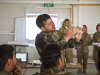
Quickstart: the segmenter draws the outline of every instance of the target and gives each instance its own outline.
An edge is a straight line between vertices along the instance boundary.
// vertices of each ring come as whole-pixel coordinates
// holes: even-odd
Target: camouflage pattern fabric
[[[68,63],[73,62],[73,58],[72,49],[71,48],[67,48],[61,51],[63,55],[65,63]]]
[[[55,30],[51,32],[53,33],[51,34],[47,34],[49,33],[43,32],[43,31],[38,34],[37,35],[35,41],[35,45],[40,56],[41,58],[41,53],[43,49],[47,44],[54,43],[58,44],[61,49],[62,50],[66,49],[64,48],[75,47],[73,45],[76,45],[80,43],[78,43],[73,39],[72,39],[67,42],[65,41],[67,40],[64,40],[60,32],[56,30]],[[41,67],[41,71],[42,71],[45,69]],[[75,44],[73,44],[73,43],[74,43]]]
[[[60,32],[56,30],[55,30],[51,33],[53,34],[48,34],[42,31],[39,35],[38,33],[35,40],[35,45],[37,49],[40,56],[41,56],[42,49],[48,44],[53,43],[55,43],[59,45],[61,49],[62,50],[66,48],[69,48],[70,44],[71,46],[74,41],[75,43],[75,40],[71,40],[70,42],[66,42],[66,40],[64,40]]]
[[[100,69],[98,67],[98,62],[99,62],[98,58],[99,60],[98,55],[99,47],[98,46],[94,46],[93,56],[94,62],[95,60],[95,65],[98,72],[100,72]],[[100,44],[100,32],[95,32],[93,36],[93,42],[99,42]]]
[[[0,71],[0,75],[12,75],[10,73],[5,70],[1,70],[3,71]]]
[[[68,63],[73,62],[73,53],[72,48],[65,48],[62,52],[63,56],[65,60],[65,63]],[[63,38],[66,34],[67,29],[68,31],[68,26],[66,29],[66,27],[63,23],[62,26],[59,30],[61,33]]]
[[[86,44],[85,45],[83,44],[81,44],[76,47],[77,53],[77,59],[78,63],[82,64],[82,58],[83,60],[83,69],[87,69],[87,65],[88,55],[89,50],[88,46],[91,45],[92,40],[91,42],[91,36],[86,32],[84,33],[83,34],[81,39],[83,42],[84,43],[85,41]]]
[[[39,73],[35,75],[75,75],[71,73],[66,70],[62,70],[57,67],[53,67],[55,68],[46,69],[45,72]]]

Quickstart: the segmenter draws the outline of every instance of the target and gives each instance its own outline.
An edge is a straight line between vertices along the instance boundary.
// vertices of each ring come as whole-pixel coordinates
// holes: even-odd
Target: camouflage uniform
[[[74,41],[76,40],[70,40],[69,42],[65,42],[67,41],[63,39],[61,33],[59,31],[55,30],[51,32],[53,33],[52,34],[48,34],[42,31],[39,35],[38,33],[35,40],[35,45],[37,49],[40,56],[41,56],[41,53],[43,49],[47,44],[54,43],[58,44],[61,48],[61,50],[65,49],[66,48],[74,46],[73,45],[74,42],[76,46],[78,44],[80,44]],[[44,69],[43,68],[43,70],[44,70]]]
[[[0,75],[12,75],[10,73],[5,70],[1,70],[3,71],[0,71]]]
[[[55,68],[46,69],[45,72],[39,73],[35,75],[75,75],[71,73],[66,70],[62,70],[57,67],[53,67]]]
[[[63,53],[63,57],[64,57],[66,63],[74,62],[73,61],[73,55],[72,48],[66,48],[61,52]],[[61,33],[63,38],[66,34],[67,29],[68,31],[68,27],[66,27],[63,23],[62,26],[59,30]]]
[[[83,69],[87,69],[87,64],[88,56],[89,48],[88,47],[91,43],[91,36],[86,32],[84,32],[82,36],[81,40],[87,44],[83,45],[83,44],[77,46],[76,48],[77,52],[77,59],[78,63],[81,63],[82,65],[82,58],[83,60]]]
[[[99,60],[98,55],[99,47],[98,46],[94,46],[93,57],[93,58],[95,62],[96,67],[98,71],[99,72],[100,72],[100,68],[99,70],[98,65]],[[93,36],[93,42],[99,42],[100,44],[100,32],[95,32]]]

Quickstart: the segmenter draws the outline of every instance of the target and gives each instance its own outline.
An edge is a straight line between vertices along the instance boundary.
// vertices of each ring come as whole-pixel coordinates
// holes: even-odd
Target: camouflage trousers
[[[83,69],[87,69],[87,63],[88,57],[88,53],[84,53],[80,52],[77,51],[77,62],[81,64],[82,66],[83,64]],[[83,59],[83,63],[82,65],[82,61]]]
[[[64,58],[64,62],[67,63],[73,62],[73,53],[71,48],[69,48],[64,50],[60,53],[62,53]]]
[[[100,71],[100,70],[98,66],[99,62],[98,51],[99,50],[94,50],[93,53],[93,60],[94,58],[96,68],[99,73]]]

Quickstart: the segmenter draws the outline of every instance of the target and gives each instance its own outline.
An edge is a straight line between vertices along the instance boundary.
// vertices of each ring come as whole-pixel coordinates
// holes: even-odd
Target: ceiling
[[[92,2],[81,2],[81,0],[0,0],[0,2],[7,3],[27,3],[40,4],[48,3],[61,4],[100,4],[100,0],[92,0]],[[96,2],[93,2],[94,1]]]

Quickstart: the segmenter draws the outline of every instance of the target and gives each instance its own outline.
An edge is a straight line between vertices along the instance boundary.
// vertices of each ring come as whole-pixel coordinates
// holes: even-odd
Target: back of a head
[[[57,66],[57,61],[59,57],[60,59],[61,55],[61,54],[59,46],[55,44],[49,44],[43,49],[41,57],[42,61],[42,63],[45,69],[47,69],[52,68]]]
[[[47,14],[42,14],[38,16],[36,20],[36,25],[40,28],[44,26],[44,22],[51,17]]]
[[[4,44],[2,45],[0,45],[0,71],[3,70],[5,66],[7,61],[9,58],[13,59],[13,55],[14,47],[10,45]]]

